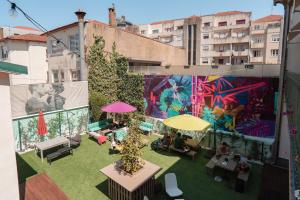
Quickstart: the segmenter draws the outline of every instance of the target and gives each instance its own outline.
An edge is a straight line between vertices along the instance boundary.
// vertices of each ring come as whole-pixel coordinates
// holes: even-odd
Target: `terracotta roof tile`
[[[270,22],[279,21],[284,17],[280,15],[268,15],[270,16],[266,16],[258,19],[252,22],[255,23],[261,23]]]
[[[251,12],[247,12],[237,11],[226,11],[224,12],[219,12],[214,15],[217,16],[225,16],[230,15],[245,14],[251,14]]]
[[[42,32],[38,30],[30,27],[22,26],[15,26],[14,28],[26,30],[37,31]]]
[[[46,40],[46,37],[44,36],[32,34],[26,34],[22,35],[17,35],[9,36],[5,38],[2,38],[0,41],[11,40],[19,41],[23,41],[40,42],[44,42],[45,44]]]

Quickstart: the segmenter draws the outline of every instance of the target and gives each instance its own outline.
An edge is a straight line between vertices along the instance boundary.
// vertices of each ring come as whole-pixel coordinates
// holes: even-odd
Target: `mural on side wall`
[[[25,109],[27,114],[33,114],[38,113],[41,109],[43,112],[47,112],[57,110],[62,110],[65,103],[66,98],[60,95],[64,90],[64,88],[63,84],[57,84],[53,83],[55,84],[35,84],[29,85],[29,90],[31,94],[31,97],[27,100]]]
[[[278,82],[277,78],[232,77],[226,77],[210,76],[206,77],[200,76],[155,76],[149,75],[145,77],[145,113],[150,116],[160,118],[167,118],[176,115],[186,113],[198,116],[214,124],[217,129],[233,132],[238,132],[246,135],[258,137],[273,137],[275,126],[275,116]]]

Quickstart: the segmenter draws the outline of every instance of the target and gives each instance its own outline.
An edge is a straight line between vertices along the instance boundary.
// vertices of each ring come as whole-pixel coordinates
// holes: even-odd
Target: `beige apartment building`
[[[250,58],[250,62],[254,64],[279,64],[281,61],[281,39],[283,23],[283,17],[279,15],[271,15],[256,20],[252,22],[251,27],[251,39],[250,43],[251,47]]]
[[[184,66],[186,62],[184,49],[160,42],[155,40],[117,27],[115,8],[114,7],[109,9],[109,25],[95,20],[84,20],[83,35],[84,55],[88,54],[89,49],[94,42],[94,36],[102,36],[105,41],[105,47],[104,51],[109,54],[112,50],[112,46],[115,41],[117,47],[117,51],[129,59],[129,66],[166,66],[179,65]],[[49,71],[49,82],[59,82],[70,81],[87,80],[81,77],[82,67],[81,59],[79,56],[80,49],[79,22],[76,22],[51,30],[43,35],[47,35],[47,56]],[[53,38],[58,38],[60,42]]]
[[[184,37],[184,32],[183,27],[184,29],[184,23],[185,19],[176,19],[174,20],[168,20],[156,22],[154,22],[150,24],[145,24],[137,26],[139,27],[138,33],[142,35],[158,41],[178,47],[184,48],[184,44],[183,42],[184,40],[183,35]]]
[[[251,64],[280,64],[280,39],[282,23],[282,16],[271,15],[251,22],[251,12],[230,11],[209,15],[199,16],[194,16],[183,19],[175,20],[170,20],[141,25],[139,27],[139,34],[175,46],[184,48],[186,52],[187,65],[232,65]]]

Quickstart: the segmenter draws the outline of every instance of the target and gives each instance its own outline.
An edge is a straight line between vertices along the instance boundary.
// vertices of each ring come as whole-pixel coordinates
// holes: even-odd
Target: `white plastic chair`
[[[184,194],[183,193],[178,187],[177,184],[177,179],[175,173],[169,173],[165,175],[165,182],[166,192],[169,196],[173,198],[174,197],[178,197]]]
[[[148,200],[150,199],[146,196],[144,196],[143,200]]]

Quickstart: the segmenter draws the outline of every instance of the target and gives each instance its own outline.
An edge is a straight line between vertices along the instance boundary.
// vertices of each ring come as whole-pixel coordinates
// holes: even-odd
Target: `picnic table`
[[[61,145],[68,144],[69,148],[70,146],[70,142],[66,137],[62,136],[58,136],[58,137],[41,142],[35,144],[35,151],[40,150],[40,152],[42,163],[43,161],[43,157],[44,157],[43,153],[45,150],[53,148]]]
[[[238,164],[239,163],[229,156],[227,155],[221,155],[219,159],[217,159],[216,154],[211,160],[215,163],[215,167],[216,166],[223,169],[227,171],[234,172]],[[225,160],[227,157],[228,161]]]

